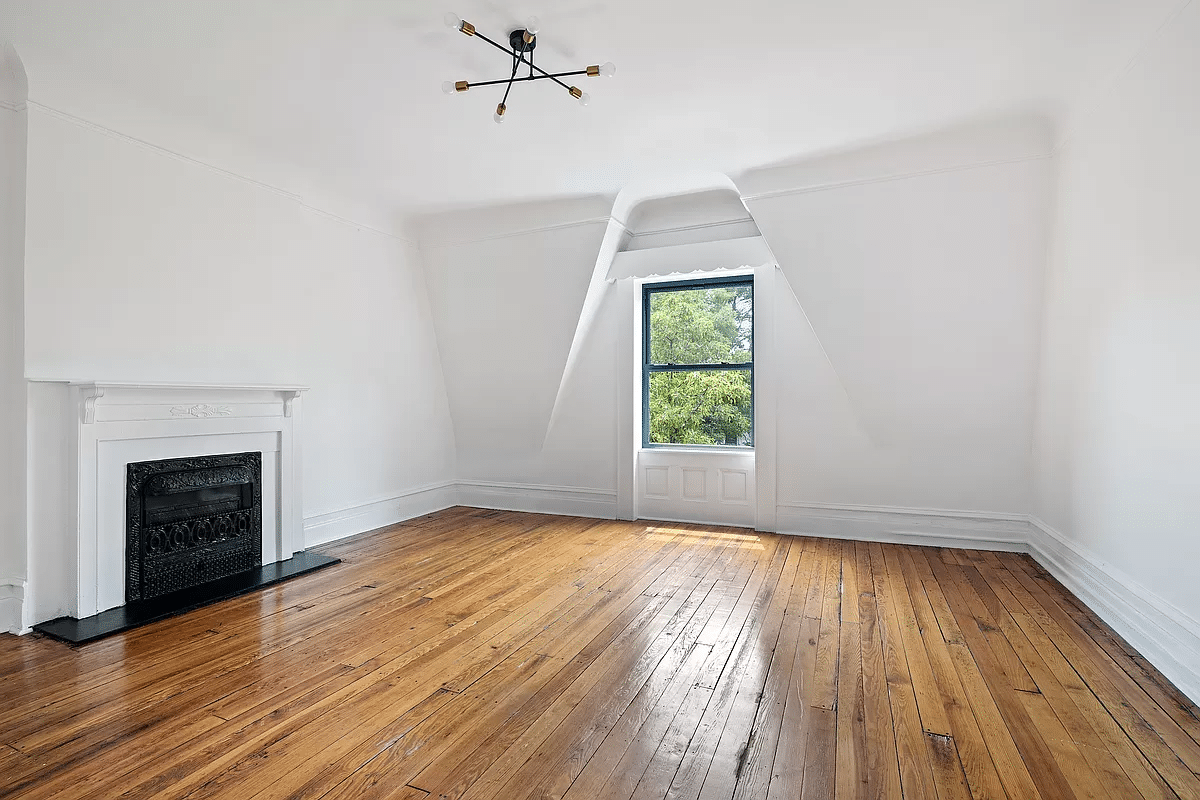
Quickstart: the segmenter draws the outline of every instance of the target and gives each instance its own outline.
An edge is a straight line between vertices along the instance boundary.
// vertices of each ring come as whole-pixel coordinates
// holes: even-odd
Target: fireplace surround
[[[82,619],[127,606],[128,480],[130,464],[178,459],[206,459],[232,454],[258,453],[261,473],[256,490],[261,495],[260,570],[265,573],[304,554],[301,465],[302,386],[138,383],[113,381],[32,381],[30,385],[30,510],[29,571],[22,611],[24,628],[62,617]]]

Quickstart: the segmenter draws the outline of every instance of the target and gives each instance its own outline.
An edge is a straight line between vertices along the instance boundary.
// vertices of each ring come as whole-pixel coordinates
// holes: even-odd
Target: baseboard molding
[[[616,518],[616,493],[586,488],[477,481],[446,481],[339,511],[309,517],[304,520],[304,541],[306,547],[317,546],[381,528],[457,505],[494,509],[612,519]]]
[[[306,547],[317,546],[398,523],[408,519],[441,510],[457,504],[457,483],[447,482],[421,487],[389,497],[339,511],[309,517],[304,520],[304,541]]]
[[[23,621],[23,609],[25,580],[17,578],[1,578],[0,583],[0,632],[6,632],[14,634],[20,634],[24,632]]]
[[[1098,558],[1038,518],[1030,517],[1030,554],[1048,571],[1127,641],[1194,702],[1200,704],[1200,622]]]
[[[609,519],[616,519],[617,501],[615,492],[587,488],[476,481],[459,481],[457,485],[458,491],[458,504],[483,508]]]
[[[1126,640],[1194,702],[1200,703],[1200,622],[1120,572],[1036,517],[949,510],[781,502],[777,507],[778,533],[891,543],[1031,553],[1038,562]],[[446,481],[336,512],[305,518],[304,539],[307,548],[367,532],[457,505],[505,510],[610,519],[617,518],[617,493],[589,488],[476,481]],[[19,578],[0,579],[0,631],[23,632],[22,608],[25,582]]]
[[[1009,515],[935,509],[840,505],[813,503],[778,503],[777,508],[776,530],[780,533],[901,544],[1023,552],[1027,552],[1029,523],[1025,515]]]

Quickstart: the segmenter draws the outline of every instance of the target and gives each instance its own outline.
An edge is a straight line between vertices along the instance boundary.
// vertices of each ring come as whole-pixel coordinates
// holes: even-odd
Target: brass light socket
[[[600,69],[599,65],[586,66],[586,73],[588,77],[596,77],[600,75]]]
[[[503,102],[497,105],[496,114],[503,117],[506,111],[506,106]]]
[[[469,90],[470,86],[469,82],[465,81],[457,81],[455,84],[455,88],[456,92],[465,92]]]
[[[569,90],[570,93],[574,98],[579,99],[582,97],[583,93],[579,88],[572,86]]]
[[[536,38],[534,34],[530,33],[529,31],[525,31],[522,38],[526,44],[532,44]]]
[[[464,21],[463,22],[460,30],[466,35],[470,36],[474,36],[476,34],[476,30],[475,26],[471,23]]]

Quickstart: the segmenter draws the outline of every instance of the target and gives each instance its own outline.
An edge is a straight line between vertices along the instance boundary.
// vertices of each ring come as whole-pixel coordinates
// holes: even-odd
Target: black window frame
[[[720,449],[734,451],[753,451],[756,443],[755,404],[755,315],[754,278],[753,274],[643,283],[642,317],[642,448]],[[751,309],[750,361],[739,364],[726,363],[679,365],[653,364],[650,359],[651,347],[650,306],[651,295],[674,291],[683,291],[729,286],[748,287],[750,291]],[[750,413],[750,445],[654,443],[650,441],[650,415],[649,400],[650,374],[657,372],[689,372],[694,371],[749,371],[751,392]]]

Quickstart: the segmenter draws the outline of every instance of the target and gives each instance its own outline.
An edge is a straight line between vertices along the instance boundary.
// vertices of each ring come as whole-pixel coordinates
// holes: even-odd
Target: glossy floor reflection
[[[1026,556],[823,540],[681,524],[653,525],[455,508],[325,549],[344,564],[76,649],[42,637],[0,637],[0,796],[27,798],[112,797],[267,798],[843,798],[1200,798],[1200,725],[1195,707]]]

